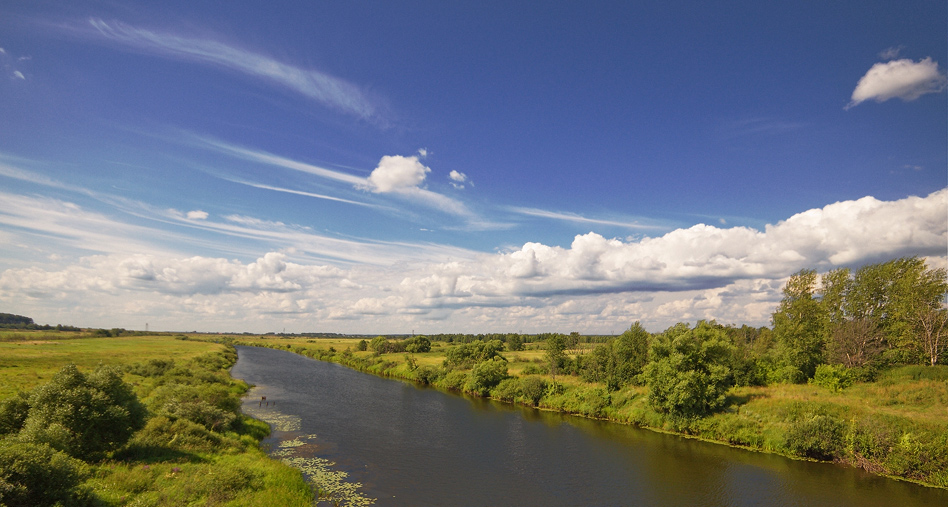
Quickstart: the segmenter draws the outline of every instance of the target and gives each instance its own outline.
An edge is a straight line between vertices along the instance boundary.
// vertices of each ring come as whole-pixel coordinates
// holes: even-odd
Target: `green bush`
[[[429,365],[425,365],[417,368],[415,372],[416,379],[423,384],[433,384],[444,378],[445,374],[444,370],[435,366]]]
[[[0,436],[17,433],[21,430],[25,422],[30,407],[27,393],[19,392],[16,396],[0,401]]]
[[[47,445],[19,442],[8,439],[0,442],[0,505],[11,507],[76,506],[92,505],[92,495],[87,491],[79,487],[87,474],[86,467],[82,462],[54,449]]]
[[[732,382],[730,371],[731,346],[724,331],[710,323],[701,320],[693,330],[685,324],[679,324],[665,331],[652,342],[649,354],[650,362],[646,365],[644,374],[649,388],[649,402],[655,410],[677,417],[690,418],[705,415],[722,407],[726,400],[726,393]]]
[[[127,367],[126,371],[139,376],[148,377],[158,377],[163,375],[173,368],[175,364],[173,359],[161,360],[163,359],[152,359],[144,363],[135,363]]]
[[[513,402],[518,397],[522,395],[521,381],[517,378],[506,378],[499,383],[491,392],[491,397],[507,402]]]
[[[451,371],[444,377],[443,384],[444,387],[451,390],[457,390],[459,391],[463,389],[466,382],[467,382],[468,376],[464,371]]]
[[[814,377],[809,381],[812,383],[830,390],[834,392],[838,392],[852,385],[853,378],[848,369],[841,365],[834,365],[822,364],[816,367]]]
[[[832,415],[807,413],[790,423],[785,435],[787,448],[792,452],[800,456],[823,460],[833,460],[841,457],[844,449],[844,443],[845,427],[844,423]]]
[[[30,409],[19,438],[34,443],[46,443],[56,449],[81,459],[95,459],[125,443],[145,423],[145,410],[131,389],[112,368],[99,366],[88,378],[73,365],[68,365],[54,375],[50,382],[35,389],[30,396]]]
[[[487,396],[491,389],[498,385],[501,381],[507,377],[508,371],[507,363],[504,359],[494,359],[483,361],[475,365],[465,386],[466,391],[482,396]]]
[[[521,378],[521,389],[523,397],[532,402],[535,407],[539,402],[547,390],[547,383],[541,378],[533,376]]]

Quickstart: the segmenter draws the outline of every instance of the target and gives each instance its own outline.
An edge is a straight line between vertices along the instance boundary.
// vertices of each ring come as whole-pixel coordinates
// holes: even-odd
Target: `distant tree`
[[[690,418],[705,415],[724,406],[727,391],[731,385],[731,373],[729,367],[731,346],[725,332],[719,326],[701,320],[693,330],[685,324],[678,324],[668,329],[652,341],[649,353],[649,360],[644,373],[649,390],[649,402],[656,410],[678,417]]]
[[[812,377],[815,372],[816,366],[822,363],[824,346],[828,330],[828,317],[826,309],[815,297],[817,276],[815,270],[802,270],[790,277],[783,291],[784,296],[773,316],[773,330],[777,343],[778,360],[784,372],[797,372],[784,374],[784,380],[799,382]]]
[[[566,341],[564,335],[557,333],[551,333],[546,340],[546,358],[549,364],[551,378],[555,383],[555,377],[558,371],[562,367],[563,363],[566,358],[565,352],[566,346]]]
[[[357,346],[357,350],[362,351],[366,351],[368,347],[368,342],[364,339],[363,339],[358,342]]]
[[[537,405],[547,389],[547,383],[541,378],[533,376],[529,376],[521,379],[521,391],[523,396],[527,399],[531,401],[534,406]]]
[[[378,336],[373,338],[369,345],[371,349],[380,354],[388,352],[388,347],[389,341],[383,336]]]
[[[520,351],[524,350],[524,343],[522,338],[520,334],[512,333],[506,336],[506,342],[508,350],[513,351]]]
[[[404,345],[405,347],[405,351],[411,353],[423,353],[430,352],[431,348],[431,342],[427,337],[421,335],[406,339]]]

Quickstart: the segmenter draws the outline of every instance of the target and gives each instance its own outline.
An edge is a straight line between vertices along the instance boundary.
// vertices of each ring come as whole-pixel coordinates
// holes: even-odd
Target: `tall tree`
[[[777,344],[779,363],[786,369],[797,369],[801,375],[791,375],[788,380],[801,381],[806,378],[812,378],[817,365],[822,362],[824,345],[827,334],[829,318],[825,307],[815,298],[817,277],[816,271],[805,269],[791,276],[783,290],[784,297],[773,315],[773,326]]]
[[[565,358],[566,340],[564,335],[557,333],[551,333],[546,340],[546,357],[549,363],[551,378],[555,383],[555,377],[558,369]]]

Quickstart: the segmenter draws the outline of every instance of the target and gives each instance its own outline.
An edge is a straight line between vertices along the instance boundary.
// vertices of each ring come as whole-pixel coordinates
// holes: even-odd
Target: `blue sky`
[[[34,2],[0,3],[0,311],[29,315],[41,323],[176,330],[385,332],[620,331],[639,319],[651,330],[704,318],[730,323],[767,324],[787,276],[803,268],[853,267],[905,255],[923,255],[934,268],[948,264],[948,105],[946,101],[948,10],[944,2],[479,2],[282,2],[276,7],[255,2]]]

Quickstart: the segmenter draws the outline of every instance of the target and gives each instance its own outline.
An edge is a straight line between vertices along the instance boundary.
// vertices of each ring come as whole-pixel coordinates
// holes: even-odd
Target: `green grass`
[[[181,340],[169,335],[119,337],[111,338],[81,338],[69,339],[55,338],[45,335],[46,331],[22,331],[26,338],[21,340],[0,342],[0,400],[10,396],[21,390],[28,390],[47,381],[66,364],[75,364],[82,371],[92,371],[98,364],[119,365],[148,360],[172,358],[186,360],[205,353],[225,350],[225,345],[203,341]],[[61,333],[68,335],[76,333]]]
[[[44,383],[65,364],[74,364],[87,373],[100,363],[124,368],[125,381],[130,383],[151,414],[149,421],[127,444],[102,462],[89,463],[89,476],[82,486],[91,490],[101,506],[156,506],[179,505],[236,506],[313,506],[313,490],[300,471],[282,462],[271,459],[260,449],[259,443],[269,432],[268,424],[240,415],[228,428],[212,429],[182,418],[176,419],[162,415],[164,395],[176,385],[181,392],[199,393],[201,400],[224,411],[237,410],[240,396],[249,388],[244,382],[231,379],[227,371],[236,358],[231,347],[209,341],[182,340],[171,336],[140,336],[109,338],[41,339],[34,334],[25,340],[0,342],[0,399]],[[158,369],[148,367],[148,360],[174,360],[174,365],[163,373]]]

